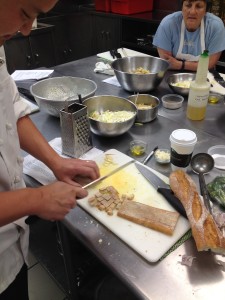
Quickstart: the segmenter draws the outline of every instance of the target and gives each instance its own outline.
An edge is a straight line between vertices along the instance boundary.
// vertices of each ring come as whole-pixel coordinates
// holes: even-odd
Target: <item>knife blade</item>
[[[218,71],[214,69],[210,70],[210,71],[213,75],[215,80],[223,87],[225,87],[225,82],[224,78],[220,75]]]
[[[108,173],[108,174],[105,175],[100,177],[93,181],[83,186],[83,188],[86,188],[99,182],[109,177],[115,173],[126,167],[135,161],[132,159],[130,160],[124,164],[123,164],[117,168],[116,168]]]
[[[139,171],[154,187],[159,193],[163,195],[166,199],[180,214],[186,218],[187,218],[186,212],[182,204],[179,200],[173,193],[170,188],[168,184],[167,184],[160,178],[144,166],[138,163],[135,163],[135,165]]]

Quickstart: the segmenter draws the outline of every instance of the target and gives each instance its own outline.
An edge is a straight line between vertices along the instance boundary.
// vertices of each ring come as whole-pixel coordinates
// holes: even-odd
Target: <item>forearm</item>
[[[0,226],[2,226],[12,222],[20,218],[25,216],[34,214],[37,209],[36,207],[39,202],[41,195],[41,194],[38,189],[37,189],[25,188],[27,189],[22,189],[13,191],[1,192],[0,195]]]
[[[36,158],[40,160],[48,166],[48,167],[52,169],[56,161],[59,157],[59,156],[54,150],[48,143],[33,123],[27,115],[26,117],[20,118],[17,123],[17,128],[19,136],[20,144],[21,148]]]

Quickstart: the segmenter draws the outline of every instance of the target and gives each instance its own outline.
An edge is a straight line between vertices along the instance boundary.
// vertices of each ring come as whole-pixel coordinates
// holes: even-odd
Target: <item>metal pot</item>
[[[154,96],[146,94],[141,94],[137,95],[133,95],[128,97],[129,100],[135,104],[136,104],[137,110],[136,122],[145,123],[153,121],[157,116],[158,111],[158,107],[160,103],[160,102],[158,98]],[[146,107],[145,109],[140,109],[139,106],[140,104],[144,104]],[[152,106],[148,108],[147,108],[147,106]]]

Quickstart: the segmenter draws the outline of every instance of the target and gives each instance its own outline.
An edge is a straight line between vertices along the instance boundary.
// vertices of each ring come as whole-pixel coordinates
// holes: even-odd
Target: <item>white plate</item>
[[[219,169],[225,170],[225,146],[223,145],[217,145],[208,149],[208,154],[209,154],[213,157],[215,165],[214,166]]]

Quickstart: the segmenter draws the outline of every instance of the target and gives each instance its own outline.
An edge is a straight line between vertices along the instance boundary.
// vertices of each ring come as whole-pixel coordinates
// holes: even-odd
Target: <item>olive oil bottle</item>
[[[190,87],[187,108],[187,117],[192,120],[201,120],[205,118],[206,111],[208,100],[210,87],[210,83],[207,80],[208,69],[209,61],[209,57],[208,52],[206,49],[200,56],[195,80],[191,82]]]

